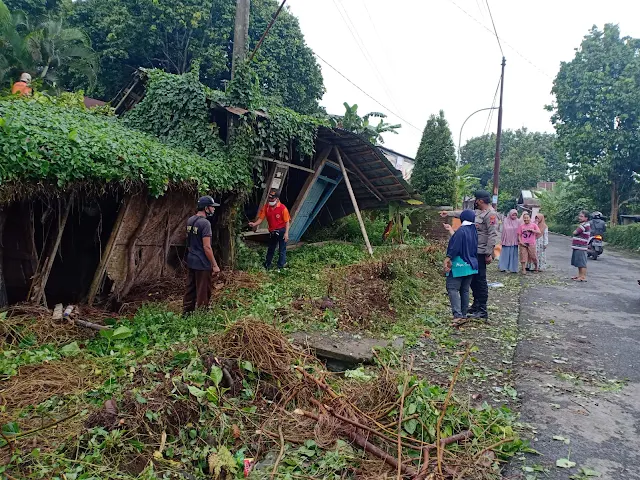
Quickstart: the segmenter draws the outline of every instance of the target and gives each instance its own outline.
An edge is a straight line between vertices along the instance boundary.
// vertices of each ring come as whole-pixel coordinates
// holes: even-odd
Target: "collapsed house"
[[[205,159],[172,147],[119,124],[116,118],[94,118],[87,112],[70,112],[55,106],[38,105],[32,115],[21,115],[28,102],[17,100],[0,104],[0,119],[11,128],[0,129],[0,141],[15,142],[17,137],[24,145],[16,145],[16,156],[25,151],[24,161],[28,162],[32,153],[39,163],[28,175],[13,165],[13,173],[3,174],[0,197],[0,305],[28,301],[47,304],[122,300],[136,284],[163,277],[181,275],[186,247],[185,219],[193,213],[198,194],[211,193],[222,201],[214,226],[214,240],[217,254],[233,247],[223,232],[236,205],[238,186],[223,184],[233,166],[217,162],[214,167]],[[378,148],[359,136],[341,129],[319,126],[315,139],[315,153],[308,159],[291,149],[287,158],[262,155],[254,157],[256,171],[263,171],[264,181],[254,178],[258,187],[253,189],[243,209],[247,220],[264,205],[268,188],[277,188],[292,214],[291,241],[297,243],[312,224],[326,225],[359,210],[384,208],[392,201],[412,199],[413,191]],[[86,151],[85,163],[79,164],[66,184],[52,174],[48,167],[68,153],[66,148]],[[267,115],[220,104],[210,104],[211,121],[223,126],[246,115]],[[131,108],[145,97],[138,78],[117,105]],[[65,126],[50,126],[41,115],[50,113],[64,116]],[[257,231],[244,234],[256,239],[264,238],[268,232],[262,225]],[[135,153],[120,147],[133,136]],[[116,169],[117,173],[107,181],[104,166]],[[228,128],[220,128],[221,139],[227,142]],[[135,168],[125,164],[134,155]],[[157,162],[163,158],[172,160],[166,166]]]

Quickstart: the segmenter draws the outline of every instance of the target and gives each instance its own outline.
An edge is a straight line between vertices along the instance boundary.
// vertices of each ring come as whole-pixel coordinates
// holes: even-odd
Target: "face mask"
[[[277,204],[277,200],[273,200],[275,201],[269,201],[269,205],[272,207],[275,207]]]

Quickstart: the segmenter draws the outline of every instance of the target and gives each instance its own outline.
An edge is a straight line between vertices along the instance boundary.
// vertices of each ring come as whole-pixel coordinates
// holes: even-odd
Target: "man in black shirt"
[[[183,301],[183,314],[188,314],[199,308],[208,306],[211,298],[211,275],[220,272],[215,259],[211,245],[212,229],[208,217],[212,217],[218,205],[211,196],[205,196],[198,199],[197,213],[189,218],[187,222],[187,242],[188,250],[187,259],[188,275],[185,295]]]

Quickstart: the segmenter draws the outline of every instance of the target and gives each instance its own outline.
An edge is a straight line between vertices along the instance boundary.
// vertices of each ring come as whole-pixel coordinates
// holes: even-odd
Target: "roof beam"
[[[354,162],[351,161],[351,160],[339,146],[337,148],[351,168],[353,168],[358,174],[360,178],[370,190],[378,200],[383,201],[384,195],[371,183],[367,177]]]
[[[309,173],[315,173],[315,170],[305,167],[291,163],[262,156],[256,156],[255,159],[269,162],[290,167],[296,169],[308,172]]]

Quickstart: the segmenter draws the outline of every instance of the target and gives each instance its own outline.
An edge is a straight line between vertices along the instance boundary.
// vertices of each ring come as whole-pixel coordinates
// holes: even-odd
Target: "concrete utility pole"
[[[237,65],[242,63],[246,56],[246,54],[248,39],[250,4],[250,0],[237,0],[234,34],[233,42],[231,78],[233,78]]]
[[[503,56],[501,65],[502,67],[500,86],[500,96],[498,116],[498,122],[496,142],[496,148],[494,165],[493,186],[493,197],[492,201],[494,208],[497,206],[498,199],[499,185],[500,157],[500,153],[502,129],[503,103],[504,72],[505,70],[506,60]]]

